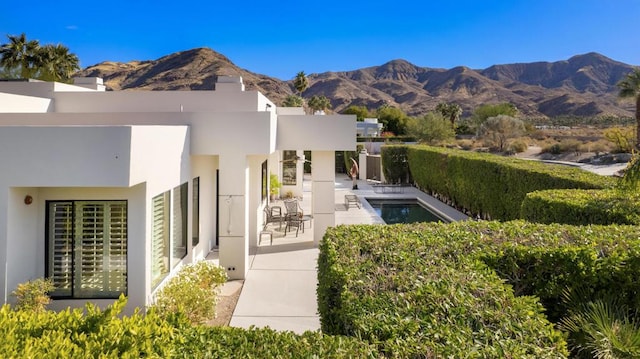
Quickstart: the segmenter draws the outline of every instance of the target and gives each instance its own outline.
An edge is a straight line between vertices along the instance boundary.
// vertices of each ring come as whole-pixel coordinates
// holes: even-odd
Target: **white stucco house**
[[[321,239],[327,227],[334,225],[334,151],[355,149],[356,116],[334,115],[316,116],[304,114],[301,109],[279,108],[260,92],[245,91],[241,78],[220,76],[213,91],[105,91],[101,78],[78,78],[73,85],[38,81],[0,81],[0,293],[0,302],[11,302],[10,294],[19,283],[41,277],[52,277],[56,286],[52,309],[82,306],[88,300],[102,305],[109,304],[122,292],[129,296],[128,311],[150,304],[154,292],[168,276],[183,264],[204,259],[211,250],[219,250],[219,260],[231,279],[243,278],[247,272],[249,248],[257,245],[268,195],[269,172],[287,176],[287,188],[302,191],[302,162],[297,163],[295,169],[283,168],[282,158],[301,156],[304,150],[312,152],[312,202],[314,239]]]

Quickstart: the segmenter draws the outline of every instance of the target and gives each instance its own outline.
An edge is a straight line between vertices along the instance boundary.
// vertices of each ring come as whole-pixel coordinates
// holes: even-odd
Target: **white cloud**
[[[67,25],[65,28],[68,30],[77,30],[78,28],[78,26],[74,25]]]

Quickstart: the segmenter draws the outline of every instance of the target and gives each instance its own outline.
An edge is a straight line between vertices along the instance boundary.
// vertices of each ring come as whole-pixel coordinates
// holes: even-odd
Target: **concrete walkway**
[[[278,230],[278,225],[270,225],[270,229],[274,230],[273,244],[263,240],[259,247],[252,251],[250,259],[250,267],[229,326],[248,328],[252,326],[261,327],[270,327],[276,330],[288,330],[300,333],[308,330],[315,331],[320,329],[316,297],[318,248],[313,245],[313,230],[307,230],[296,237],[294,232],[286,235]],[[345,224],[385,224],[364,198],[420,198],[448,216],[458,221],[467,217],[411,187],[404,188],[405,193],[385,194],[375,193],[370,185],[365,181],[358,181],[359,190],[351,190],[352,183],[346,175],[336,175],[335,187],[336,225]],[[311,200],[310,181],[305,180],[303,199],[301,203],[304,213],[311,213]],[[345,207],[344,199],[346,194],[358,196],[360,203],[360,208],[353,206]]]

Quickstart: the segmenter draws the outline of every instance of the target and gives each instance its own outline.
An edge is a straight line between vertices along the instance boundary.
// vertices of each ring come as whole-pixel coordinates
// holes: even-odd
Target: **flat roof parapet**
[[[217,77],[217,80],[215,86],[215,91],[244,91],[245,89],[242,78],[241,76],[221,76],[223,75]]]

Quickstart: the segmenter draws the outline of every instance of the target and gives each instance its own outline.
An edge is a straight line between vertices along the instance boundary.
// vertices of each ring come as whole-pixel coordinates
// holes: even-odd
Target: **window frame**
[[[45,200],[45,251],[44,255],[45,259],[45,278],[52,278],[55,272],[50,269],[55,254],[52,250],[50,242],[56,239],[50,238],[51,232],[51,223],[52,209],[51,205],[55,203],[70,203],[71,213],[69,220],[70,232],[70,253],[71,259],[69,267],[70,284],[69,295],[59,294],[55,294],[55,289],[50,296],[53,299],[70,299],[74,300],[78,299],[82,300],[91,299],[117,299],[121,294],[128,295],[128,278],[129,270],[128,266],[129,238],[129,229],[128,200],[96,200],[91,199],[87,200]],[[77,249],[78,236],[77,232],[78,220],[77,205],[82,204],[94,204],[119,203],[123,205],[122,209],[124,213],[124,231],[119,233],[125,236],[124,242],[125,246],[124,261],[124,290],[108,295],[85,294],[89,291],[82,291],[82,288],[76,288],[78,281],[77,276],[81,274],[76,266],[78,247]],[[102,237],[103,247],[105,244],[110,252],[113,248],[109,243],[112,237],[106,238]],[[111,253],[103,254],[103,257],[107,257]],[[111,207],[109,210],[109,218],[111,218]],[[102,289],[99,293],[112,293],[106,292]],[[102,229],[108,224],[104,223]],[[109,225],[114,224],[111,221]]]

